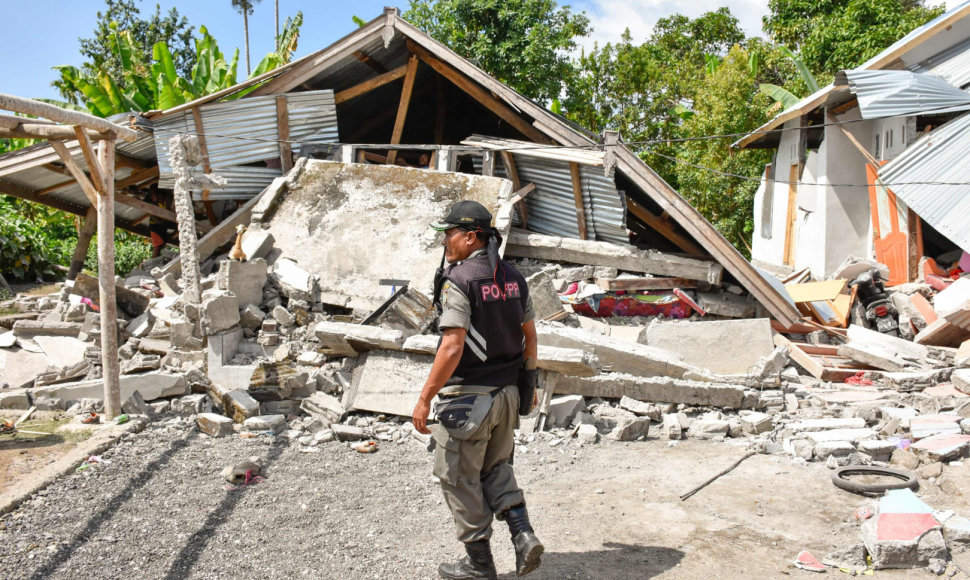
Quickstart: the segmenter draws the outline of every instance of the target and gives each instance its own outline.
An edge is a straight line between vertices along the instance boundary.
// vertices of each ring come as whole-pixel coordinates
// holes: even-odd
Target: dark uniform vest
[[[467,332],[462,356],[456,369],[446,386],[459,385],[502,386],[516,383],[519,370],[523,363],[524,339],[522,327],[528,293],[528,288],[525,279],[514,267],[500,260],[494,275],[487,256],[483,254],[450,266],[444,270],[444,277],[464,293],[470,302],[471,310],[470,327]]]

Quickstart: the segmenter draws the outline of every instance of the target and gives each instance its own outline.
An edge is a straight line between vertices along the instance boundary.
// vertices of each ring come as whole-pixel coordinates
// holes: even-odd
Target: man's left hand
[[[430,434],[431,432],[427,425],[427,421],[430,411],[430,404],[420,399],[413,410],[412,420],[415,430],[423,434]]]

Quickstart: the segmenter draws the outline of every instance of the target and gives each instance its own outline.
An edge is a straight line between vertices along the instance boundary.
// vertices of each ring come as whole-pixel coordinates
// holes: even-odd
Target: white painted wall
[[[871,124],[872,126],[869,142],[862,141],[877,160],[890,160],[903,151],[906,147],[907,140],[912,143],[913,135],[907,135],[906,116],[873,120]]]
[[[825,194],[824,255],[821,268],[827,276],[848,256],[871,257],[871,229],[865,160],[863,156],[837,126],[825,126],[825,180],[827,184]],[[854,109],[837,118],[862,146],[871,147],[874,142],[872,121],[860,121],[859,110]]]
[[[784,130],[774,160],[774,180],[771,184],[763,181],[755,197],[755,227],[752,246],[752,258],[764,262],[780,265],[784,263],[784,252],[789,184],[789,174],[791,163],[798,163],[799,120],[795,119],[783,125]],[[770,235],[765,236],[763,220],[766,200],[770,198],[771,203],[770,212]],[[771,196],[767,193],[771,187]],[[796,229],[798,225],[798,219],[796,219]]]

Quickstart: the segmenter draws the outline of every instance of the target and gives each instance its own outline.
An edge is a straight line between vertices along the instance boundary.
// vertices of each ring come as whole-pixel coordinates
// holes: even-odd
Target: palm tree
[[[247,77],[251,73],[250,59],[250,53],[248,29],[248,15],[253,13],[255,5],[262,0],[232,0],[232,6],[237,12],[242,14],[244,18],[245,50],[246,56]]]

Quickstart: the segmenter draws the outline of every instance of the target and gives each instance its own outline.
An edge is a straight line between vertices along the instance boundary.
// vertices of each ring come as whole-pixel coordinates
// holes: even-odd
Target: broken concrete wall
[[[440,235],[428,227],[430,223],[444,215],[452,204],[462,199],[478,200],[496,215],[511,191],[511,182],[502,179],[462,174],[433,172],[391,166],[352,164],[309,160],[297,180],[277,201],[275,210],[267,214],[263,223],[254,225],[271,234],[282,254],[318,279],[321,293],[343,299],[348,307],[373,311],[389,296],[389,288],[379,285],[380,279],[407,279],[411,287],[430,294],[433,276],[441,257]]]

